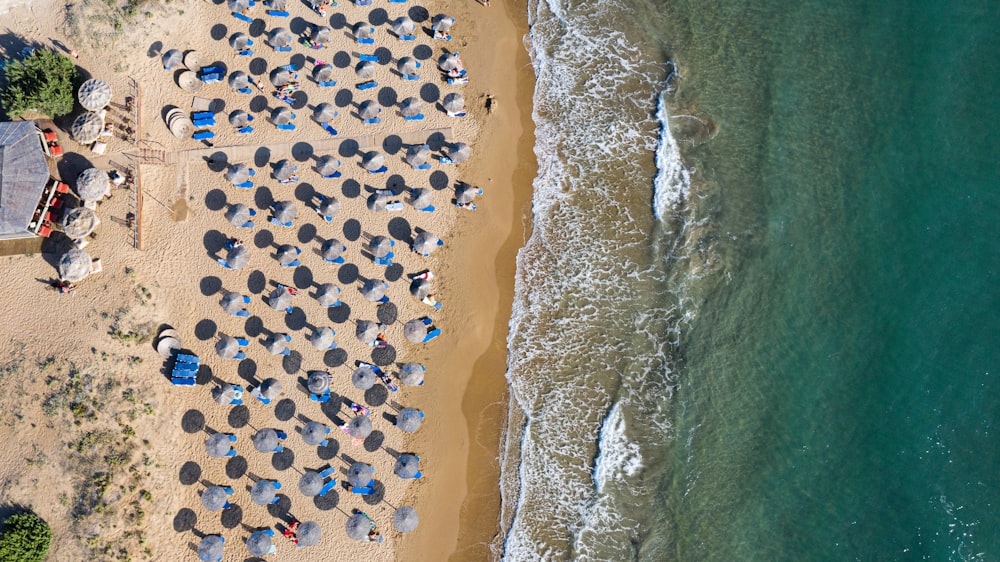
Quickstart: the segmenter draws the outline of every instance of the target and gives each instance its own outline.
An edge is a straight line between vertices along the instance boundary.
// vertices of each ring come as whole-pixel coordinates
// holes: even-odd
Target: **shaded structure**
[[[41,226],[41,221],[34,221],[36,210],[40,215],[47,205],[47,200],[43,200],[43,196],[50,179],[49,172],[38,131],[33,122],[0,122],[0,239],[29,238],[35,236]]]

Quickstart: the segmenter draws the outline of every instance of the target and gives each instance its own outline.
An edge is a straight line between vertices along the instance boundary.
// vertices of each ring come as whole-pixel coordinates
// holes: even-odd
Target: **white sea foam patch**
[[[657,218],[663,220],[671,211],[675,211],[683,202],[688,195],[691,179],[690,171],[683,163],[677,142],[670,133],[666,99],[668,91],[664,90],[659,94],[657,113],[657,118],[660,123],[660,133],[655,159],[658,172],[654,180],[654,210]]]
[[[604,422],[602,427],[598,445],[599,454],[595,462],[594,477],[597,492],[602,493],[609,480],[635,476],[642,467],[642,458],[638,445],[629,441],[626,432],[626,422],[622,412],[620,403],[615,403]]]

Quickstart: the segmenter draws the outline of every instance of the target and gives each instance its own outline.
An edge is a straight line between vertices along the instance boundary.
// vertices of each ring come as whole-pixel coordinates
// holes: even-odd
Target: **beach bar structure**
[[[29,238],[51,235],[51,226],[47,224],[46,217],[50,211],[51,196],[59,183],[51,179],[44,146],[44,139],[33,121],[17,122],[0,122],[0,240]]]

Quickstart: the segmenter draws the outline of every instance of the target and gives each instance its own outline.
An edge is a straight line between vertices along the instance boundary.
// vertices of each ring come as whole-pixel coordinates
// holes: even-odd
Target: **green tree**
[[[36,112],[52,117],[62,116],[72,112],[74,103],[74,86],[77,79],[77,72],[73,61],[69,57],[52,51],[39,49],[23,60],[10,61],[4,69],[7,86],[0,95],[0,101],[8,118],[17,118],[28,112]]]
[[[0,562],[42,562],[47,555],[51,540],[51,531],[47,523],[33,512],[23,512],[9,516],[4,522],[4,527],[0,536]]]

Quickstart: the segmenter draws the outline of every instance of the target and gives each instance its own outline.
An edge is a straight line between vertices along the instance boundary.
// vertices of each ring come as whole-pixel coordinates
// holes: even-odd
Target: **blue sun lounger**
[[[253,132],[253,127],[248,125],[240,128],[236,131],[240,134],[249,134]]]
[[[345,261],[343,257],[337,257],[337,258],[330,260],[332,259],[325,259],[326,262],[331,263],[341,264],[345,263]]]
[[[245,189],[249,189],[254,187],[254,183],[251,181],[248,181],[233,185],[237,188]]]
[[[328,478],[335,475],[336,471],[336,468],[332,466],[329,467],[320,472],[320,475],[324,478]]]
[[[236,12],[232,12],[233,17],[240,20],[250,24],[252,24],[254,20],[250,17],[240,13]]]
[[[365,125],[370,125],[379,124],[381,123],[381,119],[376,117],[376,118],[365,119],[364,122]]]
[[[321,176],[322,178],[327,179],[334,179],[338,178],[342,176],[342,174],[340,171],[336,171],[331,174]],[[329,218],[328,221],[329,223]]]
[[[423,340],[423,344],[431,341],[437,337],[441,335],[441,331],[439,328],[435,328],[435,329],[429,332]]]
[[[268,9],[267,14],[274,17],[288,17],[289,15],[290,14],[286,11],[276,10],[269,10]]]
[[[249,57],[253,56],[254,52],[252,50],[248,49],[244,49],[237,52],[238,56],[245,57]]]
[[[416,114],[418,115],[410,116],[404,116],[404,120],[408,121],[412,121],[423,120],[425,116],[423,115],[425,114]]]
[[[295,130],[296,128],[295,124],[291,123],[287,123],[289,124],[284,124],[276,125],[276,128],[280,130],[288,131]]]
[[[436,208],[432,205],[422,208],[418,209],[418,211],[425,212],[434,212]]]
[[[279,226],[288,227],[292,227],[293,223],[292,221],[284,222],[284,223],[279,221],[275,218],[271,218],[270,221],[271,223]]]
[[[321,403],[325,403],[329,401],[331,396],[328,390],[321,395],[314,394],[310,394],[310,399],[317,402]]]
[[[295,72],[299,70],[300,66],[296,64],[292,63],[279,67],[290,72]],[[298,77],[293,77],[294,80]]]
[[[414,169],[419,170],[428,170],[432,169],[432,168],[431,164],[427,163],[425,163],[414,167]]]
[[[207,119],[196,119],[192,121],[193,125],[196,127],[205,128],[209,127],[213,127],[217,124],[214,118],[209,118]]]
[[[277,52],[291,52],[293,47],[289,46],[280,46],[278,47],[274,47],[274,51]]]
[[[191,116],[192,120],[215,119],[215,113],[210,111],[198,111],[196,112],[192,112]]]
[[[337,480],[332,480],[325,484],[318,494],[319,497],[322,497],[335,488],[337,484]]]
[[[281,265],[283,267],[289,268],[293,268],[301,266],[301,261],[297,259],[289,263]],[[287,353],[283,353],[283,355],[287,355]],[[287,349],[284,351],[288,351]]]
[[[358,44],[369,45],[373,45],[374,43],[374,39],[372,38],[358,38],[357,41]]]
[[[371,174],[380,174],[385,172],[388,170],[387,166],[383,166],[375,170],[370,171]]]
[[[350,490],[352,494],[365,495],[370,495],[374,493],[374,486],[369,486],[359,487],[351,486]]]
[[[176,360],[196,364],[200,364],[200,359],[197,355],[182,354],[178,352],[175,355]]]
[[[373,261],[376,265],[385,266],[391,266],[393,263],[394,253],[389,252],[385,257],[380,258],[374,256]]]
[[[403,35],[398,38],[402,41],[412,41],[416,40],[417,36],[413,34],[408,34],[410,35]]]
[[[377,81],[372,80],[357,84],[356,87],[359,90],[366,90],[374,88],[378,86]]]
[[[213,131],[205,130],[201,130],[203,131],[198,131],[193,134],[192,137],[195,140],[202,140],[214,138],[215,134]]]
[[[328,87],[332,87],[336,86],[337,82],[335,81],[322,81],[324,82],[320,82],[316,83],[321,87],[325,87],[324,88]]]
[[[377,62],[379,61],[379,57],[377,55],[359,54],[359,58],[361,61],[372,62]]]
[[[321,123],[321,127],[332,136],[336,136],[338,134],[337,130],[332,127],[328,122],[323,122],[325,123]]]
[[[192,378],[171,378],[171,384],[178,386],[196,386],[196,379]]]
[[[182,371],[187,372],[191,372],[196,373],[200,366],[198,363],[194,363],[184,362],[178,360],[175,364],[173,370],[175,372]]]
[[[411,81],[415,81],[420,80],[420,75],[418,74],[403,74],[402,76],[404,80]]]

